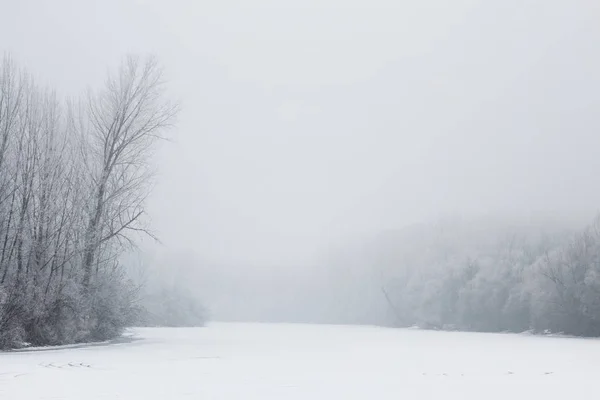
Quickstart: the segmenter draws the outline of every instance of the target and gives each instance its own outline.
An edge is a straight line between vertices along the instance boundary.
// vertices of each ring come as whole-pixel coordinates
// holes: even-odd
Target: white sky
[[[155,226],[168,248],[195,252],[201,257],[225,263],[297,264],[336,241],[452,214],[466,215],[504,213],[563,215],[584,218],[596,213],[600,204],[600,119],[600,4],[595,0],[460,0],[456,1],[314,0],[303,1],[235,0],[204,1],[130,0],[85,1],[77,0],[0,0],[0,50],[9,52],[40,79],[69,95],[101,82],[107,69],[128,52],[151,52],[157,54],[166,67],[172,93],[182,101],[183,110],[173,144],[165,144],[158,157],[160,175],[150,205]]]

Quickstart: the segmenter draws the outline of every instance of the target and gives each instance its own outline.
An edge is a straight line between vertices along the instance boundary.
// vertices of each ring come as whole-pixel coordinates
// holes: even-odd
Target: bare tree
[[[131,242],[130,233],[135,232],[149,233],[140,222],[144,212],[144,202],[149,189],[149,176],[151,172],[148,163],[148,155],[157,140],[163,138],[165,128],[169,127],[177,113],[178,105],[166,101],[161,69],[154,58],[143,60],[130,56],[121,65],[118,74],[109,76],[103,91],[89,94],[85,108],[84,140],[85,164],[90,175],[90,192],[92,197],[87,224],[83,260],[83,285],[88,288],[93,274],[94,265],[98,266],[97,250],[108,242]]]

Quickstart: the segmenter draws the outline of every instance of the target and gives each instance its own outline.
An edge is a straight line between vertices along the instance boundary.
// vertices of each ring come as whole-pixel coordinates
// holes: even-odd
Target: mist
[[[0,25],[0,47],[29,68],[35,77],[69,96],[104,81],[107,68],[118,64],[124,53],[154,53],[163,65],[169,92],[182,106],[175,130],[155,154],[156,181],[148,205],[152,228],[161,241],[144,240],[136,257],[145,267],[170,270],[201,298],[214,319],[348,323],[382,323],[390,318],[381,283],[382,253],[361,259],[354,252],[384,237],[449,218],[465,221],[499,220],[491,230],[504,238],[504,225],[529,227],[542,220],[552,233],[581,230],[593,219],[600,205],[600,188],[594,183],[600,171],[598,111],[600,107],[599,9],[594,1],[426,1],[417,2],[320,0],[280,2],[266,0],[209,2],[142,0],[91,2],[57,0],[50,2],[24,0],[3,4],[3,13],[12,15]],[[371,298],[359,312],[346,301]],[[409,233],[389,246],[410,243],[414,235]],[[351,273],[353,282],[341,279]]]

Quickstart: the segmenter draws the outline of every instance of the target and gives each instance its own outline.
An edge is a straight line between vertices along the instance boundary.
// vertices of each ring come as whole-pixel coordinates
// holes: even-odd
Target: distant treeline
[[[380,261],[374,263],[381,277],[381,292],[389,311],[388,323],[398,326],[419,326],[424,328],[492,332],[518,332],[557,333],[582,336],[600,336],[600,217],[581,232],[573,232],[540,225],[479,224],[462,222],[424,226],[407,231],[371,252],[378,255]]]

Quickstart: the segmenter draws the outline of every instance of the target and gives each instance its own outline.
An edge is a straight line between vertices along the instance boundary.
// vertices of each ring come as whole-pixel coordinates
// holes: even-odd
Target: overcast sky
[[[156,53],[165,66],[173,95],[181,100],[183,108],[173,142],[165,144],[158,155],[159,177],[149,205],[155,228],[168,248],[195,252],[202,257],[224,263],[291,264],[310,258],[330,243],[443,216],[509,213],[589,217],[600,208],[600,3],[596,0],[423,0],[416,1],[354,0],[215,0],[211,1],[157,0],[0,0],[0,47],[33,72],[38,79],[69,95],[102,83],[105,73],[127,52]]]

